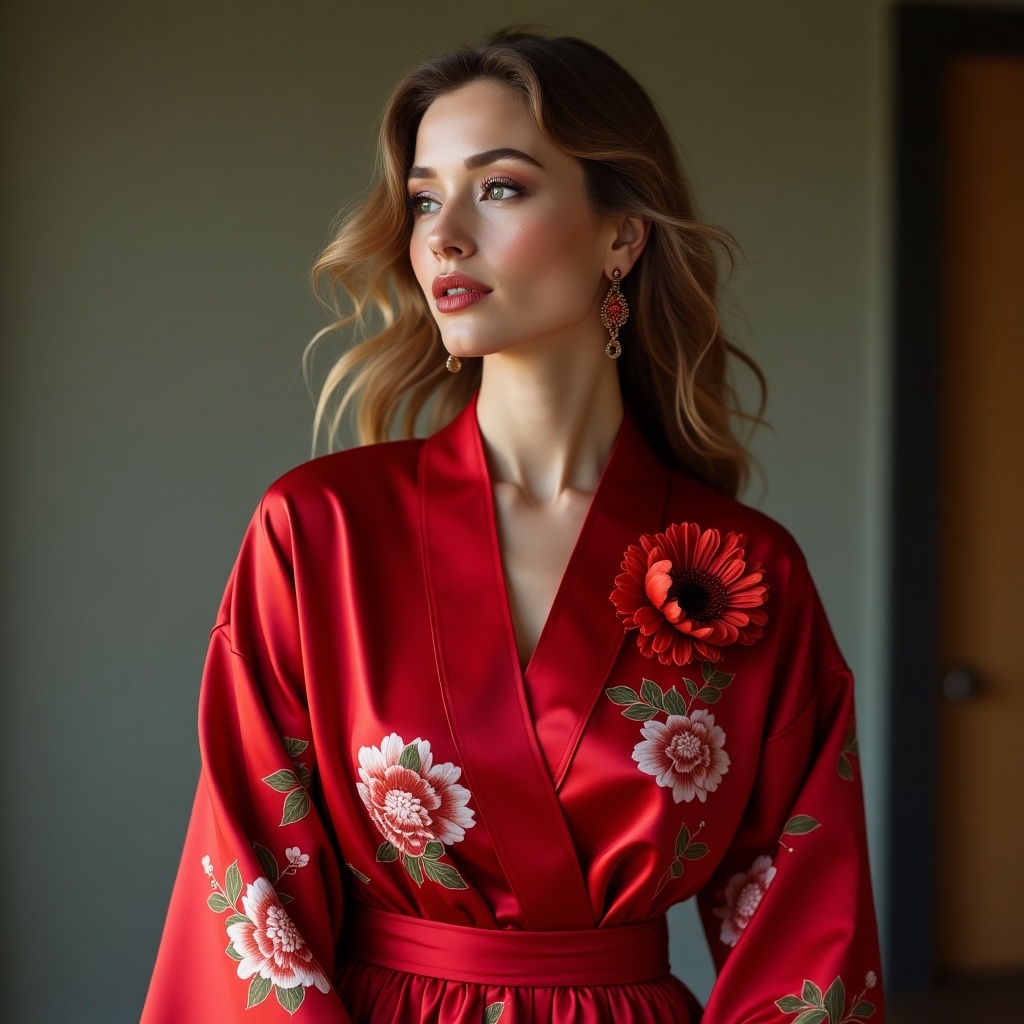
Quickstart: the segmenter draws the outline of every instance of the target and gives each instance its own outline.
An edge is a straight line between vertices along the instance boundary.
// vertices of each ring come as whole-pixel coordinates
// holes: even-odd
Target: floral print
[[[623,571],[615,580],[615,588],[610,597],[627,630],[638,629],[637,645],[646,657],[657,657],[662,664],[684,666],[697,657],[709,662],[718,661],[722,647],[737,643],[749,645],[760,637],[768,616],[760,609],[766,599],[768,587],[762,581],[765,572],[758,564],[744,562],[744,536],[729,532],[723,539],[716,529],[701,530],[696,523],[671,524],[664,533],[642,536],[638,545],[630,545],[624,554]]]
[[[445,846],[462,841],[467,829],[474,825],[474,810],[467,806],[471,796],[470,791],[458,783],[462,769],[449,762],[434,765],[429,742],[418,738],[407,744],[395,732],[381,740],[381,746],[363,746],[358,753],[360,782],[355,785],[372,821],[386,841],[377,851],[377,861],[389,862],[401,858],[408,873],[419,886],[424,876],[449,888],[466,888],[466,883],[452,865],[439,863]]]
[[[297,760],[309,745],[308,741],[285,736],[282,741],[292,763],[292,767],[275,772],[261,780],[276,791],[285,795],[280,826],[284,826],[300,820],[308,814],[311,806],[307,789],[312,781],[312,774],[307,766],[301,761]]]
[[[640,729],[644,740],[636,745],[632,755],[641,771],[656,777],[657,784],[671,789],[675,803],[697,799],[702,803],[706,801],[707,793],[715,791],[730,766],[730,758],[724,749],[725,733],[715,722],[714,715],[701,708],[686,715],[670,715],[665,722],[649,721]]]
[[[872,999],[867,998],[867,993],[877,985],[877,974],[872,970],[868,970],[862,990],[847,1003],[846,990],[841,977],[837,976],[825,992],[813,981],[805,979],[800,995],[788,995],[776,1001],[776,1006],[785,1014],[799,1014],[790,1024],[853,1024],[873,1017],[877,1009]]]
[[[246,979],[257,975],[281,989],[314,986],[325,994],[330,989],[326,976],[314,959],[303,938],[280,902],[274,889],[265,878],[260,877],[247,886],[247,892],[242,898],[244,919],[227,926],[227,933],[241,959],[237,968],[238,977]]]
[[[262,867],[269,872],[270,878],[260,876],[247,885],[245,895],[241,894],[243,884],[237,861],[228,866],[223,887],[217,881],[210,856],[202,857],[202,866],[214,891],[207,899],[208,907],[217,914],[232,911],[226,920],[226,931],[230,941],[225,952],[237,965],[236,972],[241,980],[250,979],[247,1008],[257,1005],[274,992],[280,1005],[292,1015],[304,1001],[306,987],[315,987],[324,994],[330,991],[329,981],[282,904],[293,899],[275,888],[279,880],[294,874],[309,863],[309,857],[296,847],[286,850],[287,866],[281,871],[272,851],[256,843],[253,849]]]
[[[770,857],[763,855],[756,858],[749,871],[736,873],[729,879],[724,892],[724,905],[713,909],[714,915],[722,920],[719,939],[728,946],[735,946],[775,876],[776,869]]]

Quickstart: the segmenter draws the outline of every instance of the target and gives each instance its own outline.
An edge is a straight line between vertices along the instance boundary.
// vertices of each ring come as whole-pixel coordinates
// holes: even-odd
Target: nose
[[[469,226],[470,215],[460,208],[460,203],[454,200],[448,200],[434,218],[427,239],[427,243],[433,253],[440,258],[457,256],[464,257],[472,254],[475,250],[472,232]]]

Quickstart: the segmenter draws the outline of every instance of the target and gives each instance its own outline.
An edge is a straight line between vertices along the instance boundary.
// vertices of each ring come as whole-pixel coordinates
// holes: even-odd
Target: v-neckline
[[[593,925],[590,902],[557,794],[573,753],[621,645],[624,632],[609,599],[625,548],[642,534],[662,527],[667,475],[627,412],[565,569],[549,613],[525,672],[521,671],[502,564],[491,481],[477,419],[475,396],[455,420],[425,442],[420,461],[420,523],[424,573],[439,681],[451,729],[470,787],[528,927]],[[557,893],[558,914],[551,907],[551,892]]]
[[[532,675],[538,650],[541,649],[565,587],[571,566],[587,530],[588,522],[595,507],[607,469],[623,432],[628,414],[625,410],[607,459],[589,501],[578,532],[565,563],[546,616],[525,666],[521,663],[507,569],[502,550],[495,484],[487,457],[486,446],[476,413],[477,394],[473,394],[468,411],[475,427],[477,457],[483,469],[484,481],[491,496],[487,526],[497,558],[497,570],[501,580],[501,590],[504,596],[504,631],[515,653],[515,662],[518,669],[520,686],[525,686]]]

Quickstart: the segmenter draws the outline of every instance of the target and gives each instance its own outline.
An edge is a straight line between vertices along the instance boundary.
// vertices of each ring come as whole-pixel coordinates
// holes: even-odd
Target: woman
[[[428,439],[375,444],[308,462],[271,486],[247,533],[213,633],[201,699],[202,778],[143,1021],[421,1021],[844,1022],[882,1016],[849,673],[834,643],[799,550],[780,526],[734,501],[748,457],[731,431],[726,342],[715,311],[717,233],[699,223],[666,132],[640,85],[589,43],[509,32],[422,65],[400,82],[383,117],[381,181],[317,263],[317,279],[347,289],[367,338],[333,368],[316,419],[334,428],[356,394],[362,438],[381,442],[400,413],[409,433],[429,396],[441,428]],[[720,975],[704,1013],[668,969],[665,909],[696,894]],[[385,314],[378,333],[364,326],[374,305]]]

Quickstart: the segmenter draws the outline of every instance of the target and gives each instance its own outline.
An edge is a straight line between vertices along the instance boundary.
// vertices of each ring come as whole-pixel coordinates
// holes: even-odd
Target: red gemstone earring
[[[629,308],[620,287],[621,272],[616,268],[613,272],[611,286],[603,301],[600,312],[601,323],[610,332],[610,339],[605,348],[606,355],[612,359],[618,359],[622,352],[622,346],[618,339],[619,329],[627,322],[629,315]]]

